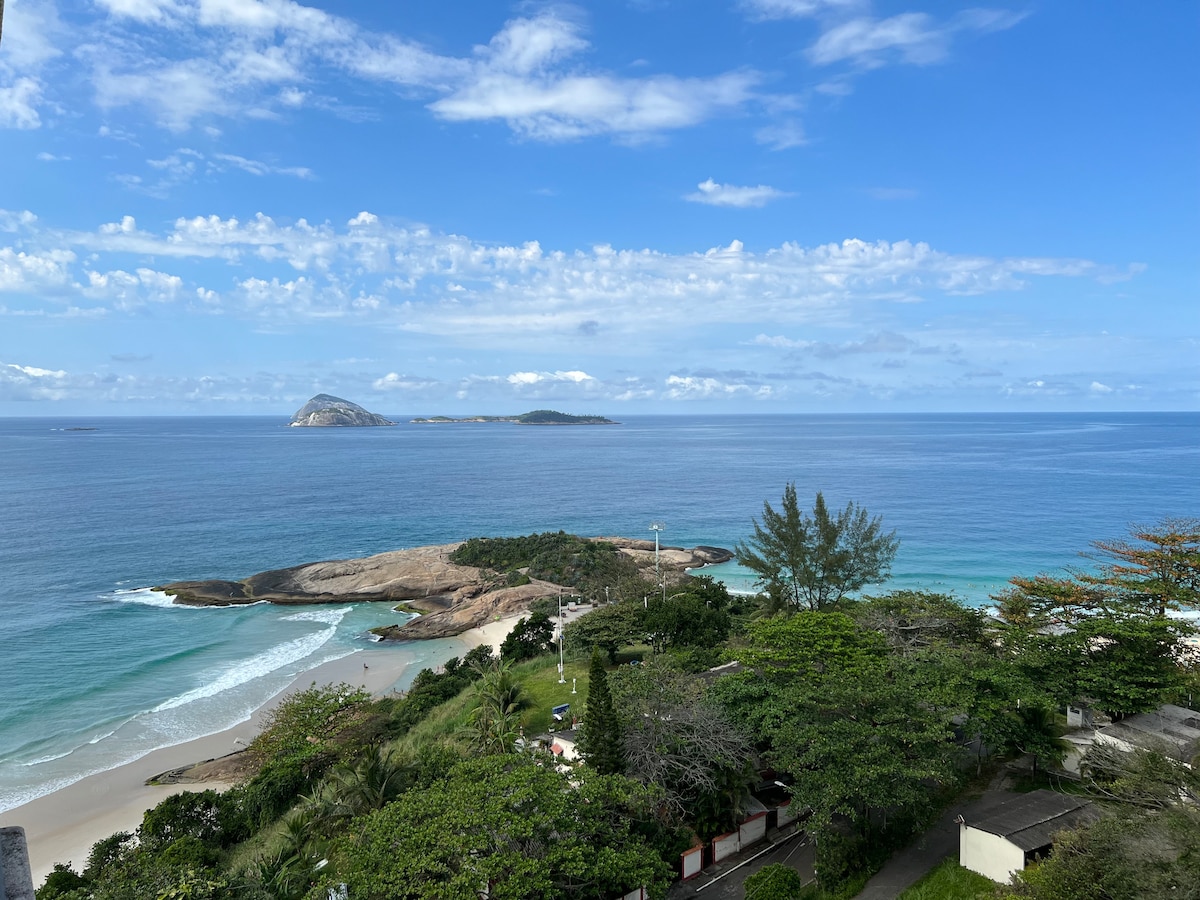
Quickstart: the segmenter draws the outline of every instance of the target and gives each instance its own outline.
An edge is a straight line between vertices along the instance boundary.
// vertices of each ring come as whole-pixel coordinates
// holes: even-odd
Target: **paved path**
[[[899,851],[869,880],[864,888],[857,896],[859,900],[893,900],[923,877],[947,857],[957,854],[959,847],[959,825],[954,821],[961,814],[969,820],[975,820],[997,805],[1018,795],[1005,787],[1007,773],[1002,771],[992,781],[979,799],[971,802],[955,804],[929,829],[915,840],[911,845]]]

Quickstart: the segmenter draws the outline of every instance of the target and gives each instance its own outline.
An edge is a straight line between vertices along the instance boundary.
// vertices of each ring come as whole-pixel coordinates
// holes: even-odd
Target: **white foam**
[[[64,758],[74,752],[73,749],[62,753],[51,755],[39,758],[23,763],[23,767],[32,767],[60,759]]]
[[[331,639],[336,632],[336,624],[322,631],[280,644],[249,659],[230,666],[213,681],[163,702],[151,711],[158,712],[175,708],[225,692],[310,656]]]
[[[115,730],[97,736],[90,739],[87,743],[94,745],[107,738],[112,736],[116,733]]]
[[[173,597],[163,592],[154,590],[150,588],[135,588],[112,591],[111,597],[119,602],[134,603],[158,607],[186,608],[174,603]]]
[[[282,617],[282,621],[305,621],[318,622],[330,625],[339,625],[345,615],[352,610],[352,605],[334,608],[325,608],[297,613]]]

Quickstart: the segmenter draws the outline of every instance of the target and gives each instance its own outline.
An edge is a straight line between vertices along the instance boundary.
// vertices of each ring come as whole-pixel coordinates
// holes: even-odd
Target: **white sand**
[[[257,734],[263,714],[286,695],[313,684],[323,685],[343,682],[363,687],[377,694],[388,691],[403,675],[407,665],[403,656],[380,648],[354,654],[300,674],[291,685],[257,711],[250,719],[227,730],[168,748],[156,750],[133,762],[85,779],[0,814],[0,826],[16,825],[25,828],[35,886],[40,884],[58,862],[69,862],[77,871],[82,868],[94,843],[119,831],[133,831],[140,825],[144,813],[170,795],[187,790],[223,789],[229,785],[217,783],[147,786],[144,781],[165,772],[232,753],[245,747]],[[456,637],[469,648],[485,643],[497,649],[519,617],[507,617],[470,630]]]

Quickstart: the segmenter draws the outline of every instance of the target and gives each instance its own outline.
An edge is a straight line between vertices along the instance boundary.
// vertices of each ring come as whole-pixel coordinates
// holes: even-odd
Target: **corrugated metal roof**
[[[1038,790],[1002,804],[985,817],[976,822],[965,822],[967,826],[1000,836],[1026,852],[1049,846],[1055,833],[1098,818],[1099,814],[1091,802],[1085,799],[1056,793],[1048,790]]]

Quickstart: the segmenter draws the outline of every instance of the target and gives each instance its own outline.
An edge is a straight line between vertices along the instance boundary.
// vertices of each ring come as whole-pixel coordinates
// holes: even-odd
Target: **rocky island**
[[[322,393],[315,396],[296,412],[288,425],[295,427],[343,427],[388,426],[397,424],[381,416],[370,412],[353,402],[327,394]]]
[[[193,606],[230,606],[264,602],[288,605],[381,601],[395,603],[401,611],[424,613],[407,622],[376,631],[385,640],[408,640],[449,637],[502,617],[522,614],[535,599],[578,593],[587,573],[568,572],[557,582],[539,576],[545,572],[536,565],[502,571],[494,566],[464,565],[454,560],[487,541],[539,541],[573,548],[572,558],[592,557],[594,568],[628,580],[654,574],[655,546],[651,541],[616,538],[584,538],[560,533],[520,539],[474,539],[468,542],[391,551],[363,558],[317,562],[260,573],[238,581],[213,580],[177,582],[154,588],[173,597],[175,603]],[[732,559],[731,551],[714,547],[661,547],[658,562],[671,581],[686,577],[686,570]]]
[[[492,423],[501,422],[522,425],[554,426],[561,425],[615,425],[620,423],[601,416],[585,415],[573,415],[551,410],[537,410],[514,416],[481,416],[459,417],[437,416],[410,419],[410,424],[435,424]]]

